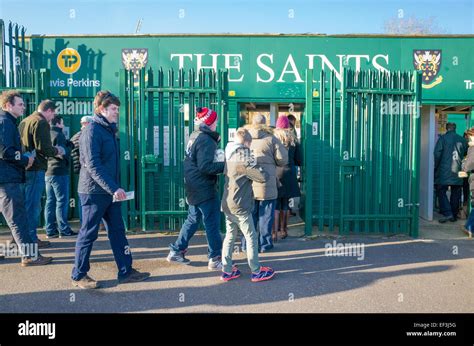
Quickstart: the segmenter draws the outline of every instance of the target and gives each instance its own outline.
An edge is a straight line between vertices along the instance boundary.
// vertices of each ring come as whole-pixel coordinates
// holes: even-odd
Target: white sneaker
[[[219,256],[209,259],[208,265],[208,269],[211,270],[222,270],[223,266],[222,263],[221,258],[222,257]]]

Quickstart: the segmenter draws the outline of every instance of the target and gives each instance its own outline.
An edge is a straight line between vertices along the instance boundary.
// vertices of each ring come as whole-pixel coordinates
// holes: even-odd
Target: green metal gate
[[[206,106],[217,110],[219,117],[218,129],[221,135],[221,149],[226,146],[228,133],[227,124],[228,115],[226,97],[228,92],[227,71],[223,70],[218,72],[201,70],[197,74],[192,70],[186,72],[169,70],[166,75],[162,69],[155,73],[151,68],[146,73],[144,69],[137,72],[121,70],[121,91],[122,109],[119,126],[121,155],[121,185],[128,191],[135,191],[135,199],[123,204],[126,226],[129,231],[141,227],[142,231],[152,230],[178,230],[187,214],[184,187],[183,160],[188,137],[193,130],[196,108]]]
[[[418,210],[420,126],[421,75],[414,72],[407,72],[343,71],[341,88],[337,90],[335,72],[330,73],[329,79],[324,71],[320,74],[320,83],[313,82],[313,70],[308,70],[306,76],[306,105],[303,132],[304,143],[303,198],[305,234],[311,236],[314,224],[321,231],[327,230],[331,232],[338,230],[341,235],[350,232],[376,233],[403,233],[418,237]]]

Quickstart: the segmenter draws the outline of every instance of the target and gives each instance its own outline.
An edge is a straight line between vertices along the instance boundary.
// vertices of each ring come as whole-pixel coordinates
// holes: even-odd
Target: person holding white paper
[[[99,91],[94,100],[95,114],[90,125],[84,129],[79,141],[81,170],[78,187],[78,191],[82,209],[82,223],[76,243],[75,262],[72,274],[72,281],[74,286],[86,289],[99,288],[99,283],[87,275],[90,268],[89,259],[93,244],[98,236],[100,222],[103,219],[118,269],[118,283],[125,283],[142,281],[148,278],[150,274],[139,272],[132,267],[132,256],[129,244],[125,234],[125,227],[123,222],[120,203],[114,203],[113,199],[122,201],[127,198],[126,193],[120,186],[119,173],[120,169],[119,150],[116,134],[120,102],[118,98],[108,91]]]

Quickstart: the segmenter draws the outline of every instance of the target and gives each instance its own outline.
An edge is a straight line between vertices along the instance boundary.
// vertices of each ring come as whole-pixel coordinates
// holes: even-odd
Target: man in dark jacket
[[[23,115],[25,108],[24,102],[20,94],[13,90],[3,92],[0,98],[0,143],[0,211],[3,215],[11,231],[22,258],[21,262],[22,266],[43,265],[50,263],[52,259],[51,257],[44,257],[39,254],[37,245],[35,241],[31,239],[28,227],[28,215],[25,208],[23,193],[21,189],[21,185],[25,180],[25,168],[31,167],[35,159],[33,155],[22,154],[20,137],[16,122],[17,118]]]
[[[75,256],[75,262],[72,274],[73,285],[84,289],[99,288],[99,283],[87,275],[90,268],[89,259],[93,244],[98,236],[100,222],[103,218],[118,270],[118,283],[125,283],[142,281],[149,277],[150,273],[140,273],[132,267],[132,257],[125,230],[119,201],[126,199],[126,193],[120,186],[120,179],[119,175],[120,167],[119,149],[116,137],[117,128],[116,124],[119,111],[120,102],[118,98],[108,91],[99,91],[94,100],[95,112],[92,123],[85,128],[80,138],[80,156],[81,166],[78,191],[82,207],[82,223],[76,243]]]
[[[47,158],[64,155],[65,149],[61,147],[54,147],[51,141],[49,121],[54,118],[57,108],[55,102],[50,100],[45,100],[40,103],[37,111],[28,116],[20,123],[19,127],[22,145],[25,151],[30,152],[35,152],[36,157],[32,166],[26,170],[25,197],[26,208],[29,212],[29,225],[30,235],[33,240],[38,242],[40,248],[51,246],[49,242],[39,240],[37,236],[37,226],[41,210],[41,198],[45,189],[45,173],[47,169]]]
[[[190,240],[197,230],[202,219],[208,240],[208,270],[220,270],[222,266],[221,258],[222,252],[222,238],[220,232],[220,203],[217,191],[217,175],[223,173],[225,162],[215,162],[216,150],[220,139],[219,134],[215,131],[217,126],[217,113],[213,110],[204,107],[197,110],[196,129],[191,135],[187,144],[184,162],[184,173],[186,197],[189,206],[187,218],[182,227],[176,243],[170,244],[170,252],[166,261],[189,264],[190,260],[184,257]]]
[[[461,169],[462,160],[466,154],[467,150],[467,143],[465,139],[456,133],[456,123],[447,123],[446,128],[446,133],[439,138],[436,144],[434,152],[435,164],[435,182],[440,209],[440,212],[444,217],[439,220],[440,224],[448,221],[455,222],[457,218],[462,190],[463,180],[458,177],[458,173]],[[446,193],[449,187],[451,191],[450,199],[448,199]]]
[[[77,132],[74,136],[71,137],[70,141],[73,143],[74,147],[71,152],[71,156],[72,160],[73,170],[75,174],[79,174],[80,172],[80,162],[79,141],[80,137],[83,130],[92,120],[92,116],[83,116],[80,121],[81,125],[81,130]]]
[[[93,118],[90,116],[83,116],[80,121],[81,125],[81,130],[76,133],[76,134],[72,136],[70,141],[73,143],[73,148],[71,154],[73,169],[74,174],[79,174],[81,166],[80,162],[80,158],[79,143],[80,137],[84,128],[90,124]],[[78,212],[81,225],[82,223],[82,216],[81,205],[79,201],[76,205],[78,208]],[[101,223],[101,229],[105,229]]]
[[[51,120],[51,136],[52,144],[63,147],[66,151],[65,155],[58,157],[50,157],[48,160],[48,168],[46,172],[46,194],[47,198],[45,208],[45,227],[48,238],[66,237],[71,236],[77,236],[76,232],[72,231],[67,219],[68,214],[70,179],[69,173],[70,169],[70,155],[73,144],[67,140],[63,133],[64,123],[62,117],[57,116]]]

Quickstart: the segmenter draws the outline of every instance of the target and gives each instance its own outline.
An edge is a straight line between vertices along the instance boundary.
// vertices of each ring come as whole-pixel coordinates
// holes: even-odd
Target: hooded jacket
[[[210,130],[206,125],[201,124],[191,135],[188,141],[183,165],[184,167],[184,179],[187,202],[191,205],[196,205],[211,199],[217,197],[217,175],[222,173],[224,169],[224,162],[214,162],[214,158],[220,137],[218,133]]]
[[[224,169],[225,179],[224,193],[222,199],[222,211],[226,214],[246,214],[252,212],[254,205],[254,199],[252,185],[252,181],[256,182],[263,183],[268,179],[268,174],[260,167],[256,164],[255,160],[251,158],[251,150],[242,144],[231,142],[226,146],[225,153],[226,164]]]
[[[261,167],[268,176],[265,182],[258,182],[254,181],[252,185],[253,187],[254,198],[257,200],[273,200],[278,198],[278,187],[279,183],[276,174],[276,166],[285,166],[288,162],[288,152],[280,140],[275,137],[272,129],[264,125],[251,125],[246,127],[252,137],[251,150],[253,155],[255,156],[257,165]]]

